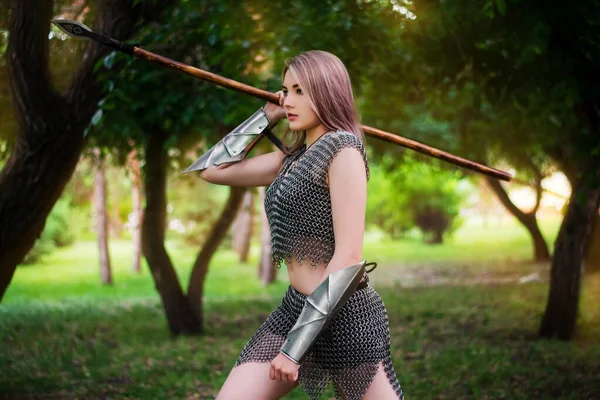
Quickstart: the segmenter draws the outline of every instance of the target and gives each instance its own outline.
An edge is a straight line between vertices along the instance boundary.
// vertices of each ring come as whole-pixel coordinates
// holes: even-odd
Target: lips
[[[288,120],[294,120],[297,116],[298,115],[292,114],[288,114],[287,116]]]

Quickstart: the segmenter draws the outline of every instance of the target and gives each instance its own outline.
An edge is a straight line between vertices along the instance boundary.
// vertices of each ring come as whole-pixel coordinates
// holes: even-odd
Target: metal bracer
[[[225,163],[234,162],[238,162],[244,159],[248,153],[260,140],[269,129],[270,121],[263,109],[264,108],[260,108],[249,118],[228,134],[199,158],[189,167],[183,172],[185,173],[197,170],[201,171],[211,166],[217,166]]]
[[[319,337],[328,326],[337,313],[356,290],[365,273],[366,260],[361,262],[330,274],[307,298],[304,308],[288,335],[286,340],[280,349],[282,353],[293,361],[299,364]]]

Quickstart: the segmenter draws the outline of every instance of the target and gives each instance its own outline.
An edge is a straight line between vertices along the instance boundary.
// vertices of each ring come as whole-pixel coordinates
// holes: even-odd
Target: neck
[[[311,146],[318,138],[327,132],[327,130],[325,126],[321,124],[316,127],[310,129],[306,131],[306,144],[307,148]]]

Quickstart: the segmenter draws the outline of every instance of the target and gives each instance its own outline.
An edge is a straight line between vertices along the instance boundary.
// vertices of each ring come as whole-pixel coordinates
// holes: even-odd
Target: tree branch
[[[93,30],[99,33],[105,33],[118,40],[124,40],[131,36],[139,26],[140,19],[145,23],[158,19],[162,11],[172,4],[174,0],[155,2],[139,2],[136,6],[132,7],[133,0],[104,0],[100,6],[100,16],[97,27]],[[87,125],[96,109],[96,105],[102,95],[100,86],[96,81],[96,75],[93,71],[97,62],[112,50],[91,40],[83,56],[83,62],[78,70],[66,95],[69,106],[73,109],[79,118],[78,122]]]
[[[528,213],[531,215],[536,215],[540,205],[542,196],[544,190],[542,186],[542,180],[546,177],[542,173],[540,169],[530,158],[528,162],[530,168],[534,173],[535,177],[535,181],[532,185],[536,191],[536,202],[534,208]]]
[[[51,80],[49,70],[49,49],[48,36],[54,1],[16,0],[12,2],[11,16],[9,27],[10,32],[6,57],[14,106],[18,109],[16,114],[22,128],[26,128],[30,124],[43,123],[43,118],[34,120],[25,118],[25,115],[35,112],[39,115],[45,115],[53,112],[45,105],[50,104],[59,104],[60,96],[52,90]],[[32,12],[35,7],[36,12]],[[32,86],[36,90],[31,90]]]
[[[501,184],[497,179],[485,176],[486,181],[490,187],[496,194],[504,206],[516,217],[521,220],[527,215],[523,211],[516,206],[511,200],[508,194]]]

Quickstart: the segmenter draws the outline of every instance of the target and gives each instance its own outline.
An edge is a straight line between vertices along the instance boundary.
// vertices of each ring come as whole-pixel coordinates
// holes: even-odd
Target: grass
[[[115,287],[100,286],[94,243],[83,242],[45,258],[44,264],[19,268],[0,308],[0,393],[6,398],[77,399],[211,399],[219,389],[244,344],[279,301],[287,285],[283,269],[276,284],[263,289],[256,278],[257,248],[253,250],[250,264],[239,264],[232,252],[220,251],[212,262],[206,285],[207,330],[204,336],[172,338],[167,331],[165,317],[146,267],[139,276],[129,272],[130,250],[127,242],[114,241],[111,245],[115,274]],[[546,282],[460,285],[460,278],[486,276],[497,270],[500,277],[543,271],[546,266],[527,264],[531,250],[526,235],[513,224],[490,229],[472,223],[462,228],[450,243],[433,247],[410,241],[390,242],[371,234],[365,241],[365,258],[377,261],[380,267],[373,273],[374,283],[386,305],[390,321],[393,355],[396,371],[408,399],[600,399],[600,276],[586,277],[581,304],[577,339],[568,343],[536,339],[535,335],[545,304]],[[186,284],[195,252],[172,241],[168,244],[182,282]],[[431,276],[459,276],[451,286],[435,280],[431,288]],[[307,399],[299,389],[285,399]],[[556,223],[545,226],[550,238],[556,231]],[[403,276],[414,271],[411,283],[406,283]]]
[[[439,274],[454,273],[472,275],[492,271],[496,274],[501,271],[522,273],[529,272],[534,268],[526,261],[532,258],[532,248],[526,230],[512,219],[493,221],[486,225],[479,221],[467,222],[454,236],[443,245],[431,246],[416,240],[392,241],[375,232],[365,235],[364,259],[378,262],[379,267],[372,279],[387,282],[391,279],[405,282],[408,275],[417,284],[422,283],[422,277],[414,277],[414,271],[434,270]],[[130,273],[132,253],[130,241],[113,241],[109,244],[115,284],[109,287],[100,285],[96,244],[92,241],[81,241],[71,247],[54,252],[37,265],[19,267],[1,305],[41,300],[63,302],[72,300],[78,302],[82,299],[155,299],[157,295],[148,267],[143,263],[141,274]],[[220,250],[212,260],[207,278],[205,295],[207,299],[235,299],[241,297],[270,296],[283,293],[287,284],[286,270],[279,271],[277,284],[263,288],[256,278],[259,247],[253,246],[249,264],[240,265],[234,252]],[[187,246],[178,241],[167,241],[167,247],[184,289],[188,285],[191,268],[198,249]],[[558,220],[552,219],[542,221],[542,229],[550,244],[554,240],[558,227]]]

